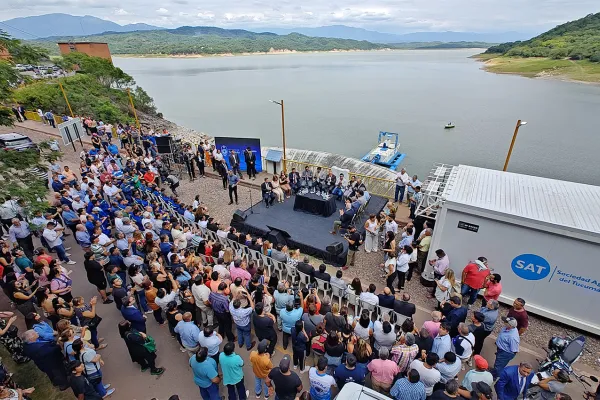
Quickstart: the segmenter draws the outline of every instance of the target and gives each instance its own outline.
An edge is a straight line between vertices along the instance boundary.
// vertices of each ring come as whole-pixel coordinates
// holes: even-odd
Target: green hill
[[[555,59],[559,59],[568,58],[572,60],[589,60],[593,62],[600,62],[600,13],[595,14],[590,14],[583,18],[560,25],[540,35],[529,40],[505,43],[495,46],[490,47],[484,54],[500,54],[513,57],[545,57]]]
[[[212,27],[182,27],[177,29],[120,33],[110,33],[79,37],[56,37],[34,41],[35,45],[45,48],[52,54],[58,54],[57,41],[91,41],[108,42],[112,54],[153,55],[207,55],[233,53],[246,53],[288,50],[301,51],[360,50],[369,50],[382,48],[386,46],[363,41],[331,38],[311,37],[295,33],[284,35],[278,35],[270,33],[256,33],[243,30],[230,30]]]
[[[490,47],[487,51],[476,57],[485,62],[484,69],[490,72],[514,74],[530,77],[542,77],[593,83],[600,83],[600,13],[588,15],[575,21],[565,23],[529,40],[505,43]]]

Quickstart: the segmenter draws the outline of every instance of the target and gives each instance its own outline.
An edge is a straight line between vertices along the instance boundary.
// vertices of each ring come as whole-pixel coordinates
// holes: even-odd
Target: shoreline
[[[562,59],[558,60],[554,60],[547,58],[532,58],[506,57],[499,55],[495,55],[478,54],[470,57],[483,64],[481,69],[487,72],[502,75],[515,75],[533,79],[539,79],[582,84],[596,86],[600,86],[600,64],[596,65],[588,62],[583,62]],[[580,80],[573,76],[581,76]],[[585,71],[590,68],[593,71]]]
[[[160,59],[164,58],[183,59],[206,58],[231,57],[240,57],[262,55],[268,56],[275,55],[305,54],[348,53],[359,53],[409,51],[422,51],[427,50],[444,51],[467,50],[486,50],[478,47],[470,48],[450,48],[446,49],[424,48],[390,48],[386,48],[365,50],[361,49],[337,50],[339,49],[329,50],[313,50],[309,51],[289,50],[288,49],[263,52],[222,53],[214,54],[133,54],[113,54],[112,58],[155,58]]]

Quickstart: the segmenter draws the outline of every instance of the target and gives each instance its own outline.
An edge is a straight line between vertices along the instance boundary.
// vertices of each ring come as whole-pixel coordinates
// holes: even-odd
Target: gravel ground
[[[179,191],[181,199],[189,205],[197,194],[208,208],[211,215],[224,225],[228,226],[235,209],[248,209],[250,202],[250,190],[255,203],[260,197],[259,178],[255,181],[241,181],[245,183],[250,182],[257,186],[251,188],[245,185],[238,187],[239,205],[229,205],[228,191],[223,189],[220,179],[208,178],[198,178],[191,183],[186,175],[181,182]],[[578,335],[583,334],[586,338],[586,349],[590,351],[585,353],[579,362],[600,371],[598,360],[600,356],[600,338],[577,330],[563,324],[541,317],[529,314],[530,327],[522,338],[523,343],[531,350],[540,354],[544,353],[543,349],[552,335]],[[378,265],[383,262],[383,252],[373,253],[368,254],[362,251],[357,254],[355,266],[344,271],[344,278],[350,281],[355,277],[359,277],[364,287],[374,282],[380,291],[385,285]],[[410,293],[415,304],[423,310],[433,310],[436,304],[435,299],[427,299],[428,289],[420,284],[419,280],[414,278],[406,284],[406,291]],[[35,130],[18,127],[9,128],[0,126],[0,133],[13,132],[19,132],[27,135],[35,141],[49,140],[50,136]],[[74,170],[78,170],[80,145],[76,147],[78,152],[74,153],[71,147],[63,148],[64,154],[63,163],[70,165]],[[508,311],[507,307],[501,305],[501,315],[505,315]],[[480,305],[479,300],[472,309],[477,309]],[[210,166],[206,172],[212,172]]]

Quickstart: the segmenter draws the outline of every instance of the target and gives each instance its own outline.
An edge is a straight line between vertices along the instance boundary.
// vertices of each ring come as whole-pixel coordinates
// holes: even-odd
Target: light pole
[[[282,132],[283,154],[283,170],[286,175],[287,173],[287,168],[286,161],[287,163],[286,152],[286,140],[285,136],[284,103],[284,99],[279,102],[272,100],[268,100],[271,102],[280,106],[281,108],[281,112]]]
[[[126,90],[128,95],[133,112],[136,122],[137,127],[141,135],[141,130],[140,125],[135,107],[130,90],[128,87]]]
[[[518,119],[513,136],[504,165],[503,171],[506,171],[513,149],[517,136],[520,127],[527,124],[527,122]]]

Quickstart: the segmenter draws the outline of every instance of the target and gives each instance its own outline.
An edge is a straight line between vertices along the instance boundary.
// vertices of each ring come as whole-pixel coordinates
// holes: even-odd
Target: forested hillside
[[[500,54],[508,56],[523,57],[546,57],[556,59],[568,58],[572,60],[588,60],[594,62],[600,62],[600,13],[587,15],[583,18],[560,25],[538,36],[526,41],[505,43],[495,46],[490,47],[484,54]]]

